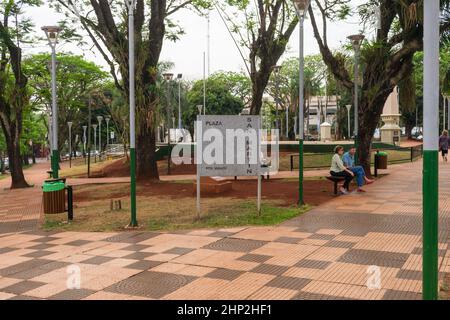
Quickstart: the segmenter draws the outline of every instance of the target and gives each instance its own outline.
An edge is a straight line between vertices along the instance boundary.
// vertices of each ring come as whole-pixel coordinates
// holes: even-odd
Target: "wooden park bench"
[[[345,181],[345,178],[343,177],[327,176],[326,179],[333,182],[334,184],[334,195],[338,195],[338,184],[341,182]]]

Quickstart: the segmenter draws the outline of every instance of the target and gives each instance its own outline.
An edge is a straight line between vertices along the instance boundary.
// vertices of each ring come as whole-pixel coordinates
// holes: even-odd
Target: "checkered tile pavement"
[[[378,183],[367,187],[368,193],[339,197],[301,216],[275,227],[248,227],[213,230],[197,230],[174,233],[129,232],[121,233],[40,232],[36,231],[0,235],[0,299],[245,299],[421,299],[421,189],[420,182],[421,162],[405,165]],[[440,275],[450,272],[449,232],[450,226],[450,182],[443,178],[441,182],[439,252]],[[67,284],[71,278],[73,266],[80,269],[81,289],[69,290]],[[380,287],[369,289],[374,274],[380,276]],[[441,177],[449,177],[450,167],[441,167]]]

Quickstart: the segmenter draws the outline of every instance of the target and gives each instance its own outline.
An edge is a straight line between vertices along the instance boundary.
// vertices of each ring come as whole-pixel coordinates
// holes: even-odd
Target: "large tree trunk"
[[[270,72],[264,75],[259,74],[254,77],[252,77],[252,100],[250,110],[250,114],[255,115],[259,115],[261,111],[263,102],[263,97],[266,86],[267,86],[270,73]]]
[[[25,188],[29,186],[25,179],[22,166],[22,158],[20,154],[20,141],[18,132],[12,126],[12,132],[6,132],[6,130],[3,130],[5,134],[5,138],[7,146],[7,150],[9,161],[9,169],[11,173],[11,189]]]
[[[139,133],[137,137],[137,176],[138,180],[159,180],[159,175],[157,166],[156,149],[156,137],[155,130],[153,125],[149,125],[147,119],[140,120],[139,129]]]

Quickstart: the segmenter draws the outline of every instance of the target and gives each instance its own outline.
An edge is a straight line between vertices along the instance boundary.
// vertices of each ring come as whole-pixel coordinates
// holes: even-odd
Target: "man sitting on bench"
[[[364,170],[362,166],[355,166],[355,163],[354,156],[356,152],[356,148],[352,147],[349,151],[344,154],[342,160],[344,164],[345,167],[350,170],[355,174],[357,181],[358,187],[357,192],[367,192],[362,188],[364,185],[364,181],[366,184],[370,184],[374,182],[374,180],[369,179],[366,175]]]

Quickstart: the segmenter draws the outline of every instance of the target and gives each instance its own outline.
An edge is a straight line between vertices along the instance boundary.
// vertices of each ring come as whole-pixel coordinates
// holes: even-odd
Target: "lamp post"
[[[351,122],[350,117],[351,105],[346,105],[348,118],[348,138],[351,139]]]
[[[135,129],[136,120],[135,119],[135,52],[134,13],[136,4],[136,0],[126,0],[126,4],[128,9],[128,28],[129,36],[128,34],[129,46],[128,54],[129,62],[129,93],[130,123],[130,179],[131,181],[130,188],[131,218],[129,227],[136,227],[138,226],[136,210],[136,152]]]
[[[182,126],[181,109],[181,84],[182,74],[178,74],[177,76],[178,82],[178,129],[180,129],[181,131]]]
[[[274,65],[273,70],[275,74],[275,87],[276,91],[275,95],[276,95],[275,99],[276,107],[276,112],[275,119],[276,117],[275,124],[275,129],[279,130],[279,101],[280,103],[279,94],[279,73],[281,69],[281,66],[275,66]]]
[[[106,152],[110,151],[109,150],[109,138],[110,140],[109,133],[109,123],[111,119],[110,116],[106,116],[105,119],[107,126],[107,143]]]
[[[352,44],[355,53],[354,60],[354,111],[355,115],[354,124],[354,143],[357,151],[358,147],[358,137],[359,115],[359,98],[358,93],[359,71],[359,61],[361,45],[366,36],[359,34],[355,34],[357,35],[352,35],[348,37]],[[356,153],[354,157],[356,164],[358,161],[358,157]]]
[[[293,0],[294,5],[299,19],[300,28],[299,29],[299,110],[298,114],[299,120],[299,194],[298,205],[304,205],[303,182],[303,151],[304,129],[304,43],[303,45],[304,37],[304,22],[305,16],[310,4],[310,0]]]
[[[99,161],[101,161],[102,146],[101,141],[101,128],[103,117],[101,116],[97,116],[97,118],[99,126]]]
[[[93,124],[92,127],[94,131],[94,161],[96,164],[97,146],[97,130],[96,130],[98,125],[97,124]]]
[[[438,205],[439,195],[438,164],[439,108],[439,55],[440,33],[440,1],[424,1],[424,118],[424,138],[423,183],[423,275],[423,300],[438,300]]]
[[[171,108],[170,97],[170,85],[174,75],[171,73],[165,73],[163,75],[167,85],[167,94],[166,92],[167,100],[167,117],[166,122],[168,133],[168,175],[170,175],[171,169],[171,128],[170,121],[172,112]]]
[[[67,122],[68,127],[69,131],[69,167],[71,168],[72,151],[72,131],[71,133],[73,122]]]
[[[83,152],[85,159],[86,157],[86,134],[87,126],[82,126],[83,130]]]
[[[51,70],[52,78],[52,131],[53,135],[52,140],[52,155],[51,159],[52,175],[53,178],[59,178],[59,162],[58,139],[58,119],[56,83],[56,46],[58,42],[58,36],[62,28],[55,26],[45,26],[41,28],[45,33],[50,47],[52,51],[52,66]]]

